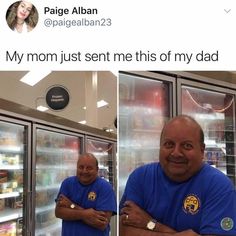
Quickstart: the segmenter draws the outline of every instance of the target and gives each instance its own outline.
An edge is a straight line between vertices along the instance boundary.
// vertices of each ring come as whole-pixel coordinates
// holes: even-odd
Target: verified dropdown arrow
[[[224,9],[225,12],[228,13],[232,10],[230,9]]]

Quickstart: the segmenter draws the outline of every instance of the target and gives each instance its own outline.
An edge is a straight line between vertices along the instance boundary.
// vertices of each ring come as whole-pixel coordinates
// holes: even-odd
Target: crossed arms
[[[86,224],[92,227],[96,228],[100,230],[105,230],[110,221],[111,215],[112,217],[112,212],[106,211],[99,211],[92,209],[94,208],[85,209],[74,203],[68,198],[62,194],[61,194],[58,199],[56,205],[55,214],[57,218],[60,218],[64,220],[69,220],[73,221],[80,220],[84,222]],[[75,208],[70,208],[71,204],[75,204]]]
[[[120,236],[201,236],[193,231],[191,229],[180,232],[178,232],[171,228],[165,225],[158,222],[154,230],[153,231],[147,230],[146,226],[147,224],[152,218],[150,215],[134,203],[131,201],[126,201],[124,205],[126,206],[121,210],[120,223]],[[203,235],[206,236],[217,236],[215,235]],[[127,217],[128,214],[128,219]]]

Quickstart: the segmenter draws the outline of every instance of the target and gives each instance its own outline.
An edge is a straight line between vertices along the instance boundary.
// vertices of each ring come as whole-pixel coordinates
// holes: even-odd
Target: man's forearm
[[[83,211],[82,207],[81,209],[73,209],[65,207],[61,207],[57,206],[55,210],[55,214],[57,218],[60,218],[64,220],[74,221],[78,220],[82,220],[83,218]]]
[[[147,230],[130,226],[123,225],[120,221],[119,236],[218,236],[216,235],[201,235],[191,230],[188,230],[180,232],[160,232]]]
[[[92,227],[96,228],[100,230],[104,230],[106,228],[110,221],[111,215],[112,217],[112,212],[107,212],[97,211],[91,208],[89,209],[84,209],[81,207],[77,205],[73,209],[66,207],[61,207],[57,205],[56,208],[55,213],[56,217],[60,218],[64,220],[73,221],[80,220],[84,222],[86,224]]]
[[[149,230],[147,229],[147,225],[149,221],[150,220],[144,219],[139,219],[141,218],[136,216],[139,214],[131,215],[122,214],[121,216],[120,214],[120,223],[125,226],[130,226],[136,228],[137,228],[145,230]],[[177,231],[166,225],[162,224],[159,222],[157,222],[153,231],[157,232],[166,233],[176,233]]]
[[[133,227],[131,226],[127,226],[120,224],[119,235],[120,236],[172,236],[175,234],[173,233],[166,233],[153,231],[147,230],[142,229]]]

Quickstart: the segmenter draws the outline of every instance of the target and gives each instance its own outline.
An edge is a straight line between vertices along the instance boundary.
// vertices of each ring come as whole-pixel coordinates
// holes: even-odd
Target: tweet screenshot
[[[116,1],[112,0],[52,0],[48,1],[30,0],[3,0],[0,9],[0,165],[0,236],[191,236],[217,235],[236,236],[236,45],[236,35],[234,31],[236,19],[236,0],[193,1],[185,0]]]

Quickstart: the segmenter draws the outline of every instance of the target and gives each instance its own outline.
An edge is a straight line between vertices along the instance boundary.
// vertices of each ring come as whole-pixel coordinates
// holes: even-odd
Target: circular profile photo
[[[32,31],[37,24],[38,20],[38,12],[34,5],[30,2],[26,1],[22,0],[24,1],[18,1],[12,4],[8,9],[6,15],[6,19],[7,23],[11,30],[12,30],[19,33],[24,33]]]

